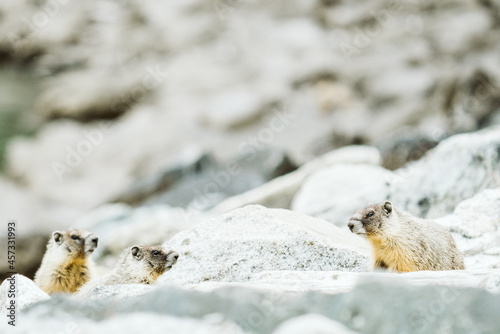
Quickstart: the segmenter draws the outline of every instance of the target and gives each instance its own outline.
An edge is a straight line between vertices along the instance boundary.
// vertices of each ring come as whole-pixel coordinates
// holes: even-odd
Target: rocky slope
[[[8,0],[0,2],[0,62],[13,71],[27,71],[41,91],[33,100],[33,92],[0,95],[0,107],[14,105],[30,125],[1,135],[0,152],[5,151],[5,167],[0,177],[0,221],[17,220],[17,271],[18,304],[20,333],[120,333],[145,331],[153,333],[499,333],[500,325],[497,315],[500,302],[500,210],[500,18],[498,1],[303,1],[219,1],[89,0],[84,2]],[[50,232],[72,226],[86,228],[100,236],[99,249],[93,254],[101,274],[110,269],[123,248],[138,243],[163,244],[181,253],[178,263],[152,286],[114,286],[97,288],[89,301],[63,295],[50,297],[38,289],[30,279],[38,267]],[[400,273],[368,272],[370,249],[366,241],[348,232],[346,221],[357,208],[385,199],[421,217],[432,218],[451,232],[465,257],[467,271]],[[0,291],[0,311],[7,312],[9,281],[3,281]],[[5,252],[0,253],[0,276],[7,272]],[[32,137],[13,136],[32,131],[33,123],[40,127]],[[7,323],[0,320],[0,332],[11,333]],[[5,249],[7,239],[0,234],[0,248]]]

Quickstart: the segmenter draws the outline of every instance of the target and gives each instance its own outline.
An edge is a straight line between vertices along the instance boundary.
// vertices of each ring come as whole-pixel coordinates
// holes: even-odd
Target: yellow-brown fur
[[[51,238],[47,245],[47,250],[42,261],[42,263],[35,276],[34,282],[43,290],[49,294],[65,292],[66,293],[74,293],[84,284],[90,280],[91,276],[88,257],[97,246],[97,237],[88,231],[76,230],[71,230],[61,232],[57,231],[53,233]]]
[[[349,221],[349,228],[355,233],[367,237],[373,247],[374,261],[374,268],[385,268],[398,272],[407,272],[425,270],[454,270],[465,269],[462,255],[458,249],[451,234],[441,226],[431,221],[418,218],[392,207],[392,203],[388,201],[375,205],[370,205],[356,213]]]
[[[136,245],[127,249],[121,254],[115,267],[110,273],[88,283],[83,286],[79,291],[78,295],[84,297],[90,297],[95,288],[106,285],[129,284],[153,284],[160,275],[169,270],[177,261],[179,255],[175,252],[171,250],[170,251],[161,246]]]

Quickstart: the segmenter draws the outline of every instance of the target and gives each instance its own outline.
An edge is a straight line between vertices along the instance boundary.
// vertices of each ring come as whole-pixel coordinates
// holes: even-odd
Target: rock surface
[[[49,334],[61,332],[61,326],[69,331],[88,333],[106,334],[131,333],[141,332],[145,330],[149,333],[156,334],[162,334],[166,332],[185,334],[197,333],[202,334],[222,333],[229,334],[243,334],[242,330],[232,322],[225,320],[223,316],[215,314],[199,319],[184,317],[179,317],[148,313],[139,313],[135,314],[125,314],[116,316],[106,320],[97,322],[84,319],[67,317],[62,319],[38,319],[38,323],[35,321],[26,322],[20,321],[16,326],[16,333],[28,334],[32,333]]]
[[[332,320],[323,315],[315,314],[306,314],[283,322],[272,334],[301,334],[305,333],[312,334],[357,334],[340,323]]]
[[[439,271],[435,272],[429,271],[406,273],[401,274],[381,272],[363,272],[317,271],[268,271],[252,275],[249,282],[206,282],[187,285],[188,288],[199,291],[213,291],[226,286],[237,288],[250,288],[277,293],[313,291],[329,294],[337,294],[349,292],[361,280],[379,279],[384,280],[389,280],[398,278],[414,285],[436,285],[454,287],[463,287],[480,288],[495,293],[500,293],[500,274],[498,270],[492,269],[469,269],[462,271]]]
[[[304,182],[310,175],[315,173],[330,166],[343,163],[358,164],[366,164],[379,165],[381,160],[379,151],[373,147],[363,146],[348,146],[330,152],[304,165],[295,171],[277,178],[259,187],[237,196],[234,196],[222,202],[211,211],[212,214],[221,214],[248,205],[255,204],[262,205],[269,208],[279,208],[290,209],[293,198]]]
[[[294,198],[292,205],[292,210],[299,212],[321,219],[327,220],[340,227],[346,227],[348,220],[355,212],[369,203],[378,203],[383,201],[389,197],[390,189],[390,182],[393,176],[391,172],[384,169],[382,167],[370,165],[358,165],[340,164],[329,168],[326,168],[316,173],[306,180],[301,189]]]
[[[343,226],[354,212],[372,202],[376,203],[388,199],[401,208],[421,217],[436,218],[452,213],[456,206],[461,202],[488,188],[496,188],[500,186],[500,127],[496,126],[473,133],[456,135],[443,141],[423,158],[405,167],[392,172],[376,166],[335,166],[318,172],[307,180],[294,198],[292,209],[304,213],[327,220],[339,226]],[[468,215],[476,215],[472,210]]]
[[[446,227],[452,232],[459,248],[465,254],[465,263],[467,268],[500,268],[500,188],[488,189],[481,192],[473,197],[462,202],[458,205],[452,214],[436,220],[437,222]]]
[[[181,208],[174,208],[164,205],[147,206],[135,208],[122,204],[112,204],[95,209],[91,214],[83,217],[74,224],[91,231],[99,238],[99,247],[94,251],[93,258],[99,260],[110,255],[116,257],[126,248],[137,244],[158,245],[170,239],[179,232],[193,227],[201,218],[201,216],[190,215]]]
[[[177,251],[180,256],[177,264],[159,279],[164,282],[189,283],[196,283],[204,281],[248,281],[252,274],[268,270],[297,270],[301,271],[330,270],[363,271],[368,268],[368,247],[364,240],[323,221],[282,209],[269,209],[259,206],[249,206],[202,223],[191,230],[181,232],[164,245],[168,248]]]
[[[451,213],[460,202],[473,196],[483,190],[489,188],[495,188],[500,186],[500,127],[497,126],[473,133],[457,135],[443,141],[424,158],[397,172],[398,177],[392,182],[391,197],[393,202],[414,214],[424,217],[435,218]]]
[[[190,333],[246,333],[301,332],[341,323],[343,331],[374,334],[397,333],[499,333],[500,239],[499,231],[500,143],[500,58],[499,39],[500,5],[499,1],[370,1],[362,4],[346,1],[180,1],[130,0],[124,2],[92,0],[78,2],[13,0],[0,2],[0,92],[10,97],[0,103],[0,126],[9,136],[0,136],[0,153],[6,150],[4,174],[0,177],[0,221],[16,220],[16,269],[27,275],[36,269],[50,232],[86,222],[101,238],[100,266],[111,267],[114,254],[130,242],[165,243],[174,233],[186,229],[170,241],[182,252],[178,265],[159,280],[164,286],[114,286],[96,290],[92,301],[57,295],[48,299],[27,279],[16,275],[22,288],[18,299],[27,310],[19,314],[19,333],[125,333],[131,331]],[[450,230],[465,256],[467,271],[397,274],[364,272],[368,252],[362,240],[334,226],[344,224],[352,212],[383,195],[413,214],[432,218]],[[244,161],[243,171],[225,190],[209,175],[234,169],[223,162]],[[33,99],[33,87],[24,82],[17,91],[12,83],[17,73],[29,73],[42,87],[35,104],[15,102]],[[217,163],[205,168],[196,161],[178,165],[179,159],[196,151],[211,154]],[[218,216],[249,204],[296,209],[329,222],[286,211],[250,207]],[[263,183],[285,173],[286,166],[304,166],[269,183]],[[0,321],[0,333],[13,332],[5,321]],[[7,262],[3,251],[0,255],[0,276]],[[106,204],[121,200],[139,208]],[[192,191],[198,187],[201,194],[213,193],[207,201]],[[392,173],[377,166],[382,155],[384,168],[400,169]],[[39,127],[32,137],[10,137],[30,132]],[[29,115],[13,123],[13,114]],[[170,187],[163,187],[173,178],[177,182]],[[347,145],[368,145],[337,150]],[[0,238],[0,248],[5,249],[5,238]],[[165,206],[182,206],[186,211]],[[380,181],[388,174],[387,185]]]
[[[30,279],[22,275],[17,274],[5,280],[4,280],[0,286],[0,309],[2,313],[7,312],[7,307],[10,307],[11,300],[15,300],[17,314],[25,310],[32,305],[46,300],[50,299],[49,295],[43,291]],[[15,298],[10,298],[9,296],[12,292],[13,286],[15,287],[14,291]]]
[[[90,301],[86,303],[64,296],[56,296],[46,302],[36,305],[23,315],[22,327],[33,330],[34,326],[41,332],[46,329],[53,329],[57,326],[73,324],[94,330],[95,321],[101,324],[117,326],[118,322],[133,325],[127,318],[144,325],[141,319],[150,319],[154,316],[165,320],[167,327],[171,322],[168,317],[181,317],[187,321],[191,318],[198,319],[198,324],[202,329],[205,321],[215,321],[211,316],[207,319],[207,315],[220,314],[216,317],[218,325],[226,319],[240,327],[243,332],[259,334],[271,334],[288,320],[312,313],[321,315],[340,323],[355,332],[381,334],[390,332],[407,333],[438,333],[443,327],[453,333],[463,334],[473,332],[480,327],[482,333],[496,333],[500,328],[496,307],[500,301],[500,295],[490,293],[478,288],[452,288],[448,286],[430,285],[418,286],[409,284],[397,276],[393,278],[383,277],[367,277],[359,281],[352,291],[335,295],[319,292],[291,292],[278,294],[249,288],[225,286],[209,292],[201,292],[169,286],[161,287],[144,295],[118,301],[112,300]],[[6,328],[6,324],[0,323],[0,329]]]

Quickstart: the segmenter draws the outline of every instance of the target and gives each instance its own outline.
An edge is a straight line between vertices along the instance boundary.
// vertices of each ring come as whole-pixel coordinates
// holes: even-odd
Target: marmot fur
[[[353,233],[367,237],[373,247],[375,268],[386,268],[398,272],[406,272],[426,270],[436,271],[441,270],[454,270],[465,269],[463,256],[458,249],[452,236],[447,230],[435,222],[415,217],[408,213],[394,208],[391,202],[387,201],[376,205],[371,204],[354,214],[350,219],[348,225]]]
[[[109,274],[105,275],[100,278],[93,280],[81,288],[79,292],[79,296],[89,296],[96,287],[106,285],[129,284],[151,284],[163,273],[171,269],[176,262],[179,256],[175,251],[167,251],[163,246],[154,246],[136,245],[127,249],[121,254],[115,267]]]
[[[90,232],[83,230],[72,229],[65,231],[54,231],[47,245],[47,250],[44,256],[40,267],[36,273],[33,281],[44,291],[49,294],[60,292],[72,293],[77,291],[81,286],[90,280],[91,276],[91,270],[89,267],[89,256],[97,246],[98,238]]]

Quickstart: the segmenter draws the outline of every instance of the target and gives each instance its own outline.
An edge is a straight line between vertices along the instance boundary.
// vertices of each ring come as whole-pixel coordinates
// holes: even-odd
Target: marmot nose
[[[348,226],[351,231],[353,231],[354,225],[354,223],[350,222],[349,221]]]
[[[171,260],[174,265],[176,263],[178,258],[179,258],[179,254],[176,252],[172,251],[172,252],[168,254],[167,259],[169,259],[170,262]]]
[[[94,243],[97,247],[98,242],[98,238],[96,237],[92,239],[92,243]]]

